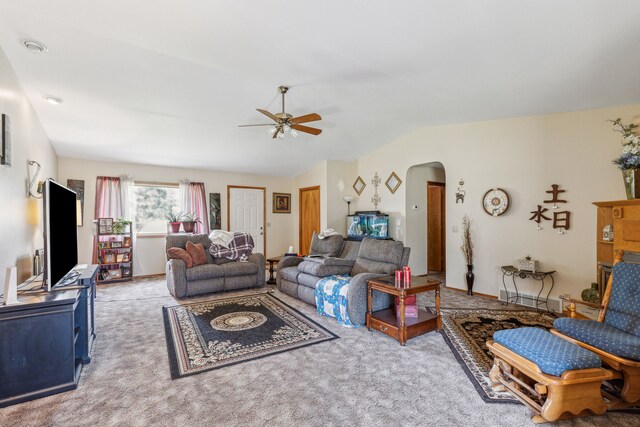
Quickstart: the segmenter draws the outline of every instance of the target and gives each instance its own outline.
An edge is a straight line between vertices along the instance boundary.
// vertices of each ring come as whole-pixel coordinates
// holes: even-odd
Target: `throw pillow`
[[[184,261],[187,269],[193,267],[193,259],[186,250],[181,248],[176,247],[172,247],[167,250],[167,257],[170,259],[180,259]]]
[[[193,265],[196,266],[206,264],[207,261],[206,256],[204,249],[204,245],[202,243],[194,244],[189,240],[186,244],[186,250],[193,260]]]

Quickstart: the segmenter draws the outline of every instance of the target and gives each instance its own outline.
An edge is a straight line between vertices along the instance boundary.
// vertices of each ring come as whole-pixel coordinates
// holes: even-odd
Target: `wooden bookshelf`
[[[123,233],[104,232],[100,232],[100,228],[96,227],[95,249],[98,259],[99,268],[97,282],[99,284],[122,282],[133,280],[133,236],[131,228],[131,224],[129,224]]]
[[[597,207],[596,248],[596,258],[598,275],[597,280],[600,295],[602,298],[606,284],[606,279],[614,260],[615,253],[620,250],[636,252],[640,252],[640,199],[635,199],[631,200],[625,200],[593,202]],[[613,241],[607,241],[603,240],[603,230],[606,225],[613,225]]]

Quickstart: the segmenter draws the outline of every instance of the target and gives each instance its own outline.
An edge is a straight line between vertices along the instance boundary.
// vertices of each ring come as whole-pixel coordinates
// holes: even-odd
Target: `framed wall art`
[[[386,186],[392,194],[394,194],[400,186],[402,183],[401,179],[399,178],[395,172],[392,172],[390,176],[388,178],[385,183]]]
[[[353,185],[354,190],[355,190],[358,195],[362,195],[361,194],[366,186],[366,184],[363,179],[362,179],[359,175]]]
[[[273,213],[291,213],[291,193],[273,193],[272,210]]]

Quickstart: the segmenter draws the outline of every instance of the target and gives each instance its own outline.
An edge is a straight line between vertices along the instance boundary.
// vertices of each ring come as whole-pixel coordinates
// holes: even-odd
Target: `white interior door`
[[[254,252],[264,254],[264,190],[259,189],[237,188],[229,188],[229,219],[230,231],[248,233],[252,235],[254,242]]]

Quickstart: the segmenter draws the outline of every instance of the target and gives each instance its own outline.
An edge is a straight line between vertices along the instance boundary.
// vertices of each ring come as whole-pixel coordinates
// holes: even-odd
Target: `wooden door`
[[[307,255],[311,244],[313,232],[320,233],[320,186],[314,187],[302,188],[299,191],[299,227],[300,231],[299,240],[299,249],[300,253]]]
[[[253,237],[254,243],[254,253],[265,253],[265,234],[264,229],[265,207],[265,188],[260,188],[240,187],[228,186],[228,227],[229,231],[248,233]]]
[[[445,252],[446,254],[445,235],[446,230],[445,223],[445,183],[429,182],[427,184],[427,268],[428,272],[445,272],[446,268],[446,263]]]

